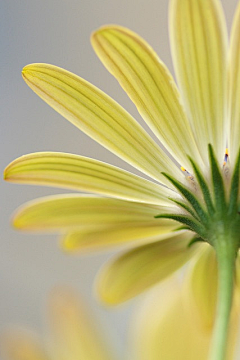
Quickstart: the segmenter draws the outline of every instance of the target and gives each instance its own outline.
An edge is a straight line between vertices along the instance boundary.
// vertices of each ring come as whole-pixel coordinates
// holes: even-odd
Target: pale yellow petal
[[[220,162],[222,162],[226,145],[226,106],[227,98],[226,94],[227,80],[227,31],[220,0],[171,0],[170,7],[170,34],[173,58],[177,77],[182,94],[185,107],[199,148],[206,164],[208,161],[208,151],[207,146],[211,142]]]
[[[110,305],[114,305],[127,300],[133,297],[166,278],[188,261],[191,256],[195,253],[197,246],[187,247],[192,236],[186,232],[179,234],[173,234],[171,238],[164,240],[144,245],[133,249],[115,257],[106,264],[101,271],[97,280],[97,290],[101,300]]]
[[[185,308],[196,327],[200,328],[205,332],[209,332],[212,334],[214,327],[217,304],[217,296],[218,278],[217,263],[215,251],[209,244],[201,244],[202,249],[199,249],[199,255],[194,259],[193,259],[184,281],[185,283],[183,287],[183,299]],[[231,315],[228,348],[228,354],[226,359],[232,360],[235,349],[236,341],[238,333],[239,313],[240,308],[239,301],[239,293],[234,289],[233,303]]]
[[[46,352],[40,343],[36,335],[29,331],[25,330],[18,328],[20,329],[13,329],[5,332],[1,335],[0,342],[0,352],[5,360],[50,360]]]
[[[153,223],[161,229],[161,224],[165,224],[169,227],[169,220],[162,220],[159,225],[154,216],[163,210],[163,207],[141,203],[132,202],[116,199],[77,195],[76,194],[66,195],[48,196],[28,202],[19,208],[16,213],[13,220],[13,224],[16,228],[21,230],[42,231],[64,231],[68,230],[75,231],[88,228],[94,231],[94,226],[98,230],[100,226],[105,227],[106,225],[125,224],[133,224],[131,223],[146,224]]]
[[[211,344],[212,333],[212,329],[195,320],[197,316],[189,307],[186,298],[185,288],[178,279],[171,278],[169,282],[153,289],[145,298],[141,307],[137,310],[135,318],[135,325],[133,329],[132,339],[135,340],[133,344],[133,352],[137,355],[132,359],[137,360],[194,360],[207,360]],[[226,360],[231,360],[235,359],[234,355],[238,331],[239,316],[236,311],[236,306],[234,306],[231,316],[228,349]],[[204,300],[208,303],[208,295]],[[195,308],[196,313],[199,310]]]
[[[110,25],[101,28],[94,33],[92,37],[92,44],[98,56],[106,67],[116,78],[135,104],[143,118],[155,134],[175,159],[185,167],[189,167],[189,162],[186,155],[190,155],[199,161],[200,158],[191,129],[179,100],[179,94],[173,79],[167,68],[161,61],[153,50],[143,39],[133,32],[125,28],[114,25]]]
[[[240,147],[240,101],[239,103],[240,95],[240,3],[239,3],[234,19],[231,35],[230,57],[229,66],[229,88],[230,92],[229,107],[230,126],[229,135],[229,150],[230,158],[233,163],[236,158],[238,152]]]
[[[104,339],[104,331],[99,329],[98,325],[95,320],[93,320],[83,300],[76,295],[74,291],[67,288],[58,288],[53,292],[52,292],[49,304],[49,318],[55,346],[56,359],[87,360],[112,360],[114,359],[107,349]]]
[[[54,186],[95,193],[102,195],[107,195],[132,201],[144,202],[154,204],[166,204],[171,202],[167,198],[172,192],[165,187],[161,186],[118,168],[96,160],[76,155],[71,154],[48,152],[40,152],[23,156],[15,160],[9,164],[4,173],[5,180],[17,183],[45,185],[50,186]]]
[[[167,286],[154,289],[150,294],[146,296],[144,303],[137,309],[135,325],[133,329],[133,353],[135,353],[134,360],[208,360],[207,356],[209,348],[210,338],[209,332],[203,331],[192,320],[191,313],[186,310],[181,294],[181,289],[178,283],[174,282]]]
[[[191,313],[192,310],[194,322],[199,324],[207,329],[211,329],[213,325],[215,317],[217,296],[217,263],[215,253],[215,251],[212,246],[204,243],[200,245],[199,254],[196,259],[193,259],[185,281],[185,297],[186,295],[185,303]]]
[[[138,246],[143,243],[152,242],[171,236],[172,231],[176,228],[176,223],[171,221],[156,223],[155,219],[142,223],[136,222],[127,223],[117,222],[114,224],[104,226],[102,225],[98,226],[95,224],[92,226],[77,232],[71,232],[64,236],[61,242],[61,248],[68,253],[77,252],[86,252],[99,250],[103,250],[110,247],[128,243],[131,245],[137,245],[133,242],[137,241]]]
[[[164,171],[176,175],[180,170],[171,162],[167,156],[135,120],[119,105],[115,101],[91,84],[77,76],[67,71],[52,65],[42,64],[34,64],[26,66],[23,70],[23,76],[28,85],[44,100],[63,116],[87,134],[124,160],[155,179],[167,183],[161,172]]]

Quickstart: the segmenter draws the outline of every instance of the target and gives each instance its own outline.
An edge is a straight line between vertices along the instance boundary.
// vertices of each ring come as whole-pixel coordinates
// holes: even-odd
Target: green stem
[[[235,247],[233,243],[229,237],[222,238],[218,238],[214,244],[214,247],[216,251],[218,267],[218,286],[217,309],[213,335],[211,348],[210,353],[209,360],[225,360],[226,358],[227,347],[228,341],[229,323],[232,305],[234,285],[235,267],[236,251]]]

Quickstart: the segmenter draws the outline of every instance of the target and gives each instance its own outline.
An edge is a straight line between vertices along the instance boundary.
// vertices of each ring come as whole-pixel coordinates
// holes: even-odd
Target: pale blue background
[[[0,165],[1,171],[13,159],[24,154],[37,151],[62,151],[85,155],[116,164],[127,169],[131,168],[83,134],[44,103],[27,87],[21,77],[21,70],[24,65],[35,62],[47,62],[63,67],[85,78],[104,90],[123,105],[140,121],[140,116],[115,80],[104,68],[92,50],[89,40],[90,32],[103,24],[114,23],[126,26],[141,34],[155,48],[172,71],[172,66],[168,38],[168,0],[54,0],[43,1],[31,0],[4,0],[0,2],[1,65],[1,90],[0,104],[1,114]],[[95,274],[109,254],[91,255],[87,257],[70,257],[61,253],[57,246],[57,236],[43,235],[39,236],[22,234],[12,230],[9,224],[9,217],[16,207],[28,200],[44,195],[65,192],[57,189],[15,185],[4,183],[1,179],[0,190],[1,211],[0,222],[0,328],[12,323],[25,324],[37,329],[41,329],[43,321],[42,310],[47,294],[53,285],[61,283],[71,284],[81,291],[95,309],[105,326],[111,333],[111,337],[120,354],[125,350],[129,315],[135,304],[129,303],[113,311],[102,308],[92,296],[92,286]],[[230,26],[237,0],[224,0],[223,5],[227,15],[227,21]]]

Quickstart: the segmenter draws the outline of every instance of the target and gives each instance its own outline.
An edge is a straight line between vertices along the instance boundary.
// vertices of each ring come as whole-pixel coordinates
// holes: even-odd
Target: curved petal
[[[56,359],[77,359],[100,360],[112,360],[113,356],[107,350],[103,337],[103,331],[98,328],[96,321],[93,320],[84,303],[74,292],[67,288],[56,288],[54,292],[51,295],[49,305],[49,313],[50,323],[53,334],[54,341],[56,345],[55,347]]]
[[[161,228],[161,227],[154,217],[162,207],[147,204],[131,202],[117,199],[105,198],[89,196],[73,195],[68,194],[66,195],[48,196],[28,202],[19,208],[16,213],[13,220],[13,224],[16,228],[21,230],[42,231],[52,231],[69,230],[74,231],[87,228],[93,230],[95,226],[98,230],[101,225],[104,229],[105,226],[119,224],[130,224],[135,223],[155,226]],[[163,220],[160,224],[169,228],[169,220]]]
[[[168,189],[123,170],[105,163],[92,159],[76,155],[70,154],[50,152],[40,152],[23,156],[15,160],[9,164],[4,173],[5,180],[17,183],[34,184],[60,187],[106,195],[132,201],[144,202],[154,204],[169,204],[170,202],[167,197],[172,193]]]
[[[166,278],[188,261],[191,256],[195,253],[197,246],[187,247],[192,236],[186,232],[179,234],[173,234],[171,238],[164,240],[148,244],[138,247],[126,252],[119,256],[115,257],[108,263],[104,266],[97,280],[97,289],[101,299],[107,304],[114,305],[127,300],[137,295]]]
[[[229,87],[230,93],[229,110],[230,114],[229,147],[230,160],[234,163],[240,146],[240,107],[239,103],[240,93],[240,4],[239,2],[237,10],[235,14],[231,35],[230,57],[229,66]]]
[[[155,134],[175,159],[182,165],[189,168],[190,164],[187,155],[199,161],[200,157],[192,132],[179,100],[179,95],[173,79],[167,68],[161,61],[153,50],[143,39],[133,32],[125,28],[113,25],[109,25],[101,28],[94,33],[91,40],[94,49],[101,60],[106,67],[117,79],[135,104],[143,118]]]
[[[41,345],[36,335],[29,331],[21,329],[13,329],[4,332],[1,336],[0,342],[1,346],[1,353],[5,360],[50,360],[50,358],[45,351]]]
[[[192,311],[194,317],[194,322],[199,324],[207,329],[211,329],[213,325],[215,316],[217,296],[217,264],[215,250],[209,244],[201,244],[200,253],[197,258],[193,260],[185,281],[185,289],[184,293],[186,298],[185,302],[190,312]]]
[[[33,64],[26,66],[23,70],[23,77],[26,82],[38,95],[63,116],[95,140],[120,157],[143,172],[156,179],[166,183],[166,181],[161,173],[163,171],[173,174],[177,172],[182,173],[169,159],[166,155],[143,129],[124,109],[108,96],[91,84],[77,76],[65,70],[52,65],[44,64]]]
[[[168,222],[161,223],[157,225],[155,221],[149,221],[143,223],[135,222],[127,223],[117,222],[113,225],[104,226],[102,225],[98,226],[94,223],[93,230],[91,227],[80,231],[71,232],[64,236],[60,245],[63,250],[70,253],[75,252],[96,251],[102,250],[114,246],[118,246],[124,243],[133,242],[137,240],[138,246],[142,243],[153,242],[171,236],[171,232],[176,228],[176,223],[170,221]],[[132,245],[137,245],[133,243]]]
[[[210,335],[208,331],[204,331],[195,324],[192,320],[191,314],[184,305],[181,292],[181,288],[177,282],[172,281],[167,285],[158,287],[148,294],[138,310],[135,317],[136,318],[133,330],[133,352],[137,352],[133,360],[157,360],[161,359],[172,360],[207,360],[210,340]]]
[[[208,153],[207,148],[209,143],[212,144],[217,154],[219,161],[222,162],[226,145],[226,110],[227,64],[227,31],[221,4],[219,0],[171,0],[170,13],[170,33],[173,57],[176,73],[180,88],[186,108],[199,149],[202,154],[204,162],[208,164]]]

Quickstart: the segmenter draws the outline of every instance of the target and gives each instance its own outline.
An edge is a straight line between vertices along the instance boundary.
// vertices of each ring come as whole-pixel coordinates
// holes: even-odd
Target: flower
[[[93,360],[113,360],[115,358],[104,340],[104,331],[99,329],[97,324],[90,314],[84,302],[73,289],[66,287],[57,287],[50,293],[47,311],[50,328],[49,337],[45,343],[34,333],[22,328],[12,328],[1,333],[1,353],[4,359],[15,360],[53,360],[57,359],[61,360],[66,359],[78,360],[82,359]]]
[[[202,314],[202,308],[212,322],[218,301],[211,359],[224,359],[229,320],[233,296],[238,287],[234,274],[239,272],[240,221],[239,210],[240,197],[239,180],[240,157],[239,151],[240,116],[238,99],[240,95],[240,5],[236,13],[233,26],[229,54],[227,43],[227,31],[220,0],[170,0],[170,34],[173,58],[180,93],[170,73],[149,45],[135,33],[118,26],[106,26],[93,33],[92,44],[97,54],[108,69],[117,79],[133,101],[145,121],[176,162],[172,160],[151,138],[130,115],[108,96],[92,85],[75,75],[57,67],[45,64],[32,64],[23,68],[23,77],[29,86],[44,100],[76,126],[117,155],[150,177],[150,181],[98,161],[70,154],[54,153],[39,153],[26,155],[16,160],[6,168],[5,177],[7,181],[64,187],[98,194],[93,196],[79,195],[52,196],[32,201],[18,210],[13,221],[15,227],[22,230],[37,231],[58,231],[65,234],[62,245],[68,251],[81,250],[125,243],[130,243],[132,248],[109,262],[101,272],[98,286],[101,297],[109,304],[115,304],[130,298],[170,275],[193,257],[195,262],[191,274],[187,293]],[[215,261],[215,266],[209,277],[205,274]]]

